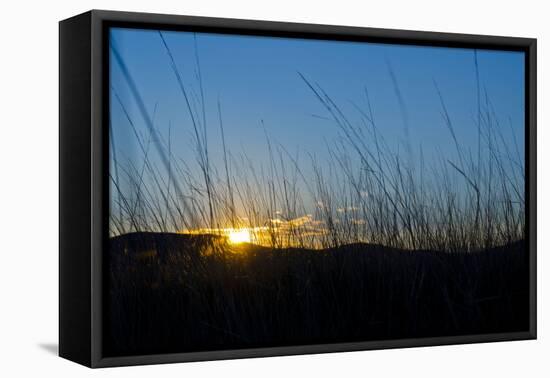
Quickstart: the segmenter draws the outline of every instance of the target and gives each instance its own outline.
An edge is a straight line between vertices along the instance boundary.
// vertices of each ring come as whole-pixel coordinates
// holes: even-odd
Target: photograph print
[[[529,253],[526,243],[526,55],[521,51],[431,46],[113,27],[108,34],[108,188],[109,198],[108,239],[103,258],[103,353],[108,357],[428,338],[529,331]]]

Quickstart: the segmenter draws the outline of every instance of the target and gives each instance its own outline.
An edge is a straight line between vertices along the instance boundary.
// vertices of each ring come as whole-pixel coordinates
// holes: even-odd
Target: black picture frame
[[[60,22],[59,27],[59,155],[60,214],[59,235],[59,355],[89,367],[100,367],[304,354],[471,343],[535,339],[537,334],[536,301],[536,48],[536,39],[335,26],[138,13],[93,10]],[[247,35],[275,36],[338,40],[521,51],[525,52],[525,64],[526,200],[526,224],[528,235],[530,294],[530,328],[524,332],[345,343],[266,348],[116,357],[104,357],[102,351],[102,313],[103,281],[102,254],[108,237],[105,226],[108,213],[108,186],[104,177],[108,167],[108,78],[107,29],[112,26],[136,27],[150,29],[200,31]]]

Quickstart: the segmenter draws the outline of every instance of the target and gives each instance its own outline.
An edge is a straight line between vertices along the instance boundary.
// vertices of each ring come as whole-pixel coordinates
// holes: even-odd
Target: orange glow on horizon
[[[251,237],[250,232],[248,229],[244,228],[242,229],[233,229],[228,232],[228,239],[231,244],[251,243]]]
[[[325,245],[324,240],[327,234],[327,229],[322,221],[314,220],[311,214],[302,216],[291,219],[285,219],[277,218],[268,220],[261,225],[254,226],[249,224],[248,219],[243,220],[233,227],[204,228],[191,228],[178,231],[180,233],[194,235],[211,235],[223,237],[226,242],[231,245],[236,246],[247,243],[267,247],[275,247],[279,248],[296,247],[314,249],[323,249]]]

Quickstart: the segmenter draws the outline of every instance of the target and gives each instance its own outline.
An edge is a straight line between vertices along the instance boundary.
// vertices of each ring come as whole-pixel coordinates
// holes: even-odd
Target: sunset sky
[[[327,148],[338,135],[338,130],[318,100],[300,77],[300,73],[327,92],[352,122],[360,122],[361,116],[356,106],[366,111],[365,88],[369,93],[374,117],[380,131],[395,151],[403,150],[407,125],[413,153],[416,157],[421,147],[428,166],[440,152],[454,158],[454,144],[442,116],[442,109],[435,85],[439,86],[460,144],[474,149],[477,144],[477,95],[474,50],[466,49],[391,45],[351,42],[278,38],[164,31],[162,35],[171,50],[184,84],[199,98],[197,62],[198,57],[203,86],[209,144],[212,164],[220,167],[222,156],[217,103],[221,105],[227,147],[234,155],[243,152],[258,165],[267,164],[266,133],[273,142],[283,145],[288,151],[312,155],[321,161],[330,159]],[[111,42],[133,79],[149,115],[164,138],[170,133],[173,154],[183,161],[195,161],[191,146],[192,129],[190,118],[164,46],[158,31],[114,28],[110,33]],[[516,141],[522,154],[524,141],[524,53],[478,50],[477,56],[483,104],[486,95],[501,125],[504,140],[511,145]],[[111,134],[118,157],[140,162],[141,153],[126,115],[111,95]],[[147,135],[147,128],[120,66],[114,58],[112,48],[110,74],[111,93],[117,93],[140,134]],[[395,83],[398,87],[404,107],[400,106]]]

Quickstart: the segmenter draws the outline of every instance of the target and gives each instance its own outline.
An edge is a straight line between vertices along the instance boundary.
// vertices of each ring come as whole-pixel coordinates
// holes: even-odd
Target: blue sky
[[[405,137],[403,119],[390,74],[391,66],[400,89],[408,119],[411,146],[416,155],[421,144],[428,165],[441,150],[453,156],[453,141],[445,125],[434,81],[440,89],[460,143],[473,149],[477,144],[476,112],[477,108],[474,51],[470,49],[392,45],[350,42],[228,35],[164,31],[163,35],[172,52],[185,85],[198,93],[196,51],[199,58],[205,98],[205,109],[213,164],[219,164],[221,156],[221,142],[218,123],[217,100],[221,103],[227,146],[234,154],[243,151],[258,164],[266,161],[265,131],[274,142],[284,145],[290,152],[298,150],[316,155],[321,160],[329,158],[326,144],[338,136],[338,130],[334,123],[323,119],[329,115],[299,76],[298,72],[323,88],[342,109],[352,122],[360,122],[360,116],[353,103],[366,110],[364,90],[368,89],[375,118],[380,131],[395,150],[401,148]],[[157,30],[111,29],[111,40],[133,78],[149,114],[162,135],[167,138],[169,128],[174,152],[181,159],[190,161],[195,158],[190,148],[191,122],[169,60]],[[482,94],[486,92],[502,127],[504,139],[511,144],[515,136],[522,154],[524,141],[524,54],[517,52],[478,50],[477,54]],[[132,131],[119,105],[111,102],[112,135],[118,154],[139,161],[141,155]],[[138,129],[145,134],[147,129],[120,67],[111,59],[111,87],[117,92]]]

